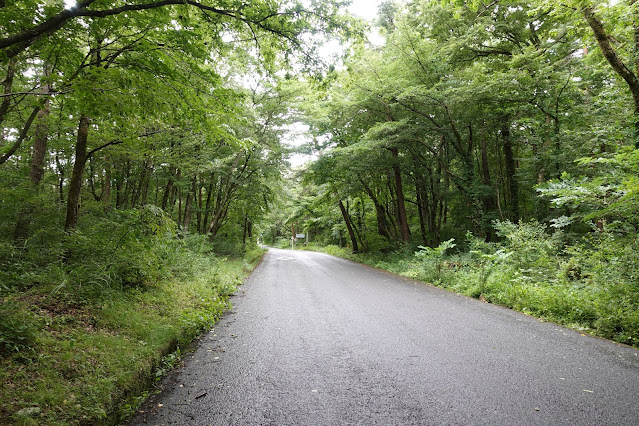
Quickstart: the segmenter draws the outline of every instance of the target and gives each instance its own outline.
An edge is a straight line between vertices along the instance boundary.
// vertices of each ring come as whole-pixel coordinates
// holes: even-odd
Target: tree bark
[[[359,253],[359,249],[356,236],[354,231],[352,225],[350,218],[342,201],[339,199],[338,204],[341,212],[346,225],[352,243],[352,247],[353,253]]]
[[[493,230],[491,224],[486,222],[486,218],[490,218],[490,213],[496,210],[495,196],[492,192],[492,181],[490,173],[486,138],[482,137],[481,140],[481,148],[482,180],[485,187],[483,193],[482,199],[484,210],[484,220],[483,220],[485,229],[486,241],[490,242],[493,238]]]
[[[192,213],[192,206],[193,200],[196,194],[197,179],[197,175],[193,178],[191,190],[188,192],[186,200],[184,216],[184,220],[182,226],[184,230],[188,231],[190,225]]]
[[[0,159],[0,165],[4,164],[18,149],[26,138],[32,124],[40,111],[40,106],[34,108],[31,114],[25,123],[22,130],[19,135],[18,138],[11,147]]]
[[[404,242],[410,242],[410,232],[407,219],[401,174],[399,163],[398,150],[397,148],[391,148],[391,153],[394,160],[392,168],[394,173],[395,187],[397,198],[397,204],[402,240]]]
[[[635,148],[639,149],[639,79],[635,73],[639,71],[633,72],[623,61],[613,46],[612,40],[606,31],[603,24],[597,17],[592,6],[587,6],[581,10],[587,22],[591,28],[603,55],[616,73],[626,81],[634,100],[634,112]],[[634,26],[635,48],[639,45],[639,23],[637,20],[637,12],[635,12]],[[639,66],[639,62],[635,62],[635,66]],[[636,0],[632,0],[631,4],[634,4]],[[634,53],[636,58],[637,52]]]
[[[42,179],[44,174],[44,167],[49,131],[50,100],[48,97],[50,90],[50,84],[47,82],[43,82],[40,92],[45,99],[43,106],[38,113],[35,121],[34,140],[30,171],[30,177],[34,185],[38,185]],[[44,76],[47,77],[51,74],[45,64]]]
[[[361,178],[359,178],[361,184],[365,191],[373,202],[376,212],[378,232],[380,235],[390,240],[390,234],[388,221],[387,221],[385,212],[379,201],[368,184]]]
[[[105,174],[104,183],[102,191],[102,200],[108,208],[110,208],[111,192],[112,188],[111,184],[112,176],[110,157],[106,154],[104,158],[105,166]]]
[[[425,213],[424,202],[421,187],[416,178],[415,183],[416,199],[417,203],[418,213],[420,224],[420,229],[422,240],[427,245],[427,236],[425,220]]]
[[[69,185],[69,192],[67,198],[67,206],[65,226],[65,231],[73,230],[77,225],[79,210],[80,195],[82,186],[83,174],[87,159],[87,144],[90,120],[86,114],[81,114],[78,127],[78,131],[75,150],[75,161]]]
[[[516,164],[514,156],[512,140],[510,130],[510,120],[504,119],[502,123],[501,136],[505,161],[506,177],[506,183],[508,187],[508,193],[510,212],[511,212],[510,219],[515,223],[519,221],[520,217],[519,194],[519,189],[518,180],[516,174]]]
[[[0,105],[0,124],[2,124],[8,112],[11,105],[12,95],[11,97],[14,76],[15,76],[17,61],[15,58],[9,60],[7,67],[7,73],[4,81],[3,82],[3,99]],[[3,134],[0,134],[0,143],[3,142]]]
[[[169,177],[163,193],[161,206],[162,210],[166,211],[171,192],[172,192],[174,183],[174,169],[171,165],[171,167],[169,167]]]

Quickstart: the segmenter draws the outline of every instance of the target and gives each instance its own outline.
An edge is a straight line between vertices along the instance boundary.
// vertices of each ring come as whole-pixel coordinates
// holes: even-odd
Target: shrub
[[[24,304],[11,301],[4,300],[0,302],[0,353],[5,354],[34,350],[37,344],[37,339],[39,331],[41,327],[38,321],[34,315],[30,313]]]

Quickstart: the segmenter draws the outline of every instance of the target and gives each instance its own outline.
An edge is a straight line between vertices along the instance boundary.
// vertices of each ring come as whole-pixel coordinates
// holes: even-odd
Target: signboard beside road
[[[303,239],[307,236],[306,235],[302,233],[303,234],[296,234],[296,238],[299,239]]]

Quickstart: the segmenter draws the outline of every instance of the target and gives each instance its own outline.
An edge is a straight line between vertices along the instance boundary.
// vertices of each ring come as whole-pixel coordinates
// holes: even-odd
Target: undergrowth
[[[52,226],[43,226],[29,238],[17,243],[0,240],[0,424],[36,425],[114,424],[135,410],[151,383],[168,369],[170,359],[202,332],[209,329],[230,305],[229,298],[261,256],[262,250],[256,247],[243,248],[241,256],[221,257],[213,252],[205,237],[180,233],[173,222],[159,209],[149,208],[113,212],[107,217],[88,217],[73,234],[64,234]]]

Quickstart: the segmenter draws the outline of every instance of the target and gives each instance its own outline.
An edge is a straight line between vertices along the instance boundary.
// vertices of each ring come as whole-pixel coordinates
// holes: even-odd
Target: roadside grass
[[[594,235],[576,243],[566,244],[560,233],[551,234],[539,223],[521,224],[505,223],[501,230],[502,242],[489,244],[468,235],[462,251],[449,250],[444,254],[425,248],[416,252],[407,249],[385,254],[375,252],[354,254],[349,249],[333,246],[309,245],[306,249],[319,251],[359,262],[403,276],[425,282],[454,292],[519,311],[538,318],[639,348],[639,245],[636,239],[619,240],[605,235]]]
[[[55,280],[37,285],[19,288],[4,287],[0,295],[0,347],[3,351],[0,361],[0,425],[32,425],[115,424],[134,412],[154,381],[165,373],[175,361],[183,348],[204,331],[208,330],[230,305],[229,297],[258,262],[264,251],[254,246],[243,257],[221,258],[211,254],[170,246],[178,260],[172,273],[163,273],[158,281],[146,281],[142,284],[120,286],[72,285],[69,270],[44,273],[45,277],[57,276],[67,284],[61,285]]]

